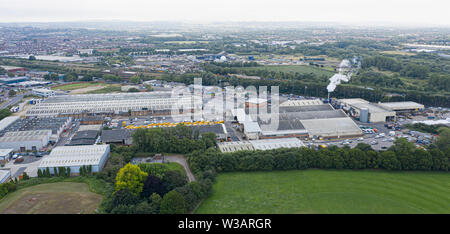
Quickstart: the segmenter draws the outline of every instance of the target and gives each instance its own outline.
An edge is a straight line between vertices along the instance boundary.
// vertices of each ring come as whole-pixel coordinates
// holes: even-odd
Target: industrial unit
[[[51,117],[49,118],[29,118],[17,119],[11,124],[7,127],[0,131],[0,136],[7,132],[20,131],[43,130],[51,130],[52,134],[50,140],[52,142],[56,143],[59,139],[59,138],[63,131],[69,127],[73,119],[69,117]]]
[[[357,98],[352,99],[340,99],[339,101],[342,106],[343,110],[344,110],[351,116],[358,119],[362,122],[384,122],[394,120],[396,115],[395,111],[390,110],[376,104],[373,104],[363,99]]]
[[[405,101],[407,102],[394,102],[378,103],[378,105],[382,107],[398,113],[399,112],[412,112],[425,109],[424,105],[415,102],[409,101]]]
[[[85,131],[77,131],[75,135],[72,138],[69,144],[70,145],[74,146],[75,145],[92,145],[96,143],[98,138],[98,131],[94,130],[87,130]]]
[[[141,92],[139,93],[122,93],[100,94],[70,95],[65,95],[50,97],[43,101],[37,104],[27,111],[26,116],[67,116],[82,117],[95,114],[112,115],[130,114],[137,115],[158,115],[171,114],[172,110],[191,113],[202,108],[202,101],[200,96],[172,96],[172,92]]]
[[[15,151],[19,151],[23,152],[27,150],[36,151],[40,151],[49,144],[50,138],[52,134],[52,130],[33,130],[31,131],[20,131],[8,132],[3,135],[0,139],[0,148],[11,148]]]
[[[0,149],[0,163],[4,163],[8,162],[13,154],[13,149]]]
[[[221,152],[232,152],[244,150],[267,150],[283,148],[298,148],[306,146],[297,138],[285,138],[283,139],[270,139],[254,140],[248,141],[230,142],[226,142],[218,143],[218,146]]]
[[[104,144],[102,145],[71,146],[60,146],[53,149],[50,154],[43,159],[37,169],[44,170],[47,168],[49,168],[51,174],[54,174],[54,167],[65,167],[66,169],[70,167],[71,174],[79,174],[81,166],[92,166],[92,172],[99,172],[103,167],[109,155],[110,151],[110,145]]]
[[[239,110],[233,112],[237,120],[242,119],[246,121],[240,123],[248,140],[257,139],[280,138],[289,138],[293,137],[300,138],[329,138],[327,139],[337,138],[358,137],[364,134],[361,130],[346,114],[343,110],[336,110],[329,104],[325,104],[321,101],[315,100],[301,100],[297,101],[287,101],[281,104],[277,113],[270,113],[269,108],[266,113],[260,113],[257,115],[250,114],[255,112],[248,109],[239,111]],[[272,121],[275,121],[272,127]],[[271,118],[277,118],[274,120]]]
[[[53,90],[49,89],[39,88],[41,89],[32,89],[32,94],[38,96],[44,97],[48,97],[55,96],[55,92]]]
[[[0,131],[2,131],[13,123],[17,120],[21,118],[17,116],[10,116],[8,117],[3,118],[5,119],[0,120]]]
[[[131,145],[132,143],[132,138],[131,134],[133,130],[127,129],[115,129],[113,130],[103,130],[101,134],[101,142],[103,143],[110,144],[114,144]]]

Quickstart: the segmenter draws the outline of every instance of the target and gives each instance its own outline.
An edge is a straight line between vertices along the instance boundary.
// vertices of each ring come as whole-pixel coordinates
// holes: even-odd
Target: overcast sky
[[[226,21],[316,21],[349,23],[382,22],[391,22],[400,24],[421,25],[445,25],[450,26],[450,0],[323,0],[195,0],[0,0],[0,22],[20,22],[39,21],[43,22],[58,21],[118,20],[139,21],[193,21],[197,22]]]

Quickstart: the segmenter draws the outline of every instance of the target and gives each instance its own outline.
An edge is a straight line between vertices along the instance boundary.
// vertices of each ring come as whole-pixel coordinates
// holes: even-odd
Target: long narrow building
[[[145,115],[150,114],[154,115],[163,114],[170,114],[173,110],[177,110],[183,113],[188,112],[192,112],[196,110],[201,110],[202,106],[202,102],[201,97],[193,96],[173,96],[171,92],[143,92],[139,93],[124,93],[102,94],[65,95],[50,97],[32,107],[26,114],[26,116],[67,116],[80,117],[92,114],[119,115],[118,114],[133,112],[137,115]]]

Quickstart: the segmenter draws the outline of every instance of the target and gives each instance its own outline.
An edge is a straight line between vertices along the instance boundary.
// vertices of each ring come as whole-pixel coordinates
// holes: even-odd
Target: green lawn
[[[89,94],[102,94],[106,93],[121,92],[121,87],[119,86],[114,85],[110,85],[108,86],[107,86],[103,88],[95,90],[90,91],[86,92]]]
[[[98,207],[102,199],[102,195],[90,192],[89,185],[85,183],[61,182],[41,184],[17,190],[8,195],[0,201],[0,213],[7,214],[28,214],[33,213],[52,214],[56,213],[61,214],[95,213],[96,208]]]
[[[200,214],[219,213],[359,213],[450,213],[450,173],[420,172],[355,171],[354,171],[299,170],[295,171],[263,172],[235,173],[220,173],[213,187],[213,195],[206,199],[195,212]]]
[[[166,164],[169,170],[173,170],[181,172],[184,175],[186,175],[186,171],[185,171],[183,166],[180,164],[176,162],[169,162]]]
[[[335,72],[330,70],[332,68],[319,68],[311,66],[303,65],[265,65],[267,66],[251,67],[247,67],[242,69],[253,70],[265,70],[279,72],[296,72],[304,74],[311,73],[313,73],[317,75],[332,76]]]
[[[94,82],[87,82],[85,83],[73,83],[60,86],[54,87],[53,89],[57,90],[57,89],[65,91],[69,91],[77,89],[86,88],[92,86],[102,86],[105,84]]]

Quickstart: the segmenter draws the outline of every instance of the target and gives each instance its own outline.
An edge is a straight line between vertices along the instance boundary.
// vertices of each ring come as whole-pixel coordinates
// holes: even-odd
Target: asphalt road
[[[22,100],[24,96],[32,94],[31,93],[29,90],[28,92],[20,94],[17,95],[7,101],[0,106],[0,110],[1,109],[7,108],[9,105],[14,105],[18,103]]]

